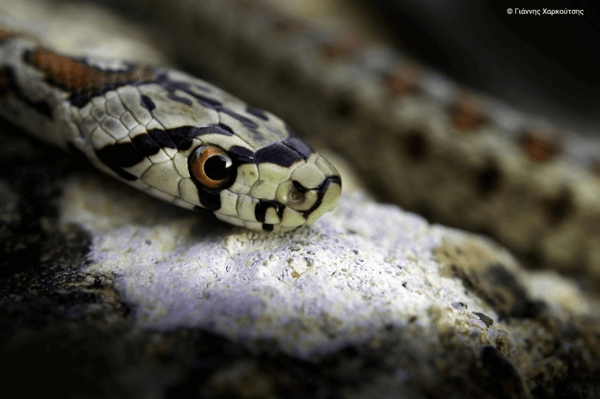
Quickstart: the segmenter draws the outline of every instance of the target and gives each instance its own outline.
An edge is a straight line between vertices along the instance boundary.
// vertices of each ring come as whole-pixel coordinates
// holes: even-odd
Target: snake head
[[[88,157],[101,169],[114,174],[131,185],[151,195],[184,208],[209,211],[221,220],[257,231],[287,231],[313,222],[336,204],[341,194],[341,178],[336,169],[302,140],[279,118],[268,112],[250,107],[217,87],[174,70],[151,70],[153,78],[133,84],[124,84],[115,90],[94,98],[98,94],[73,95],[79,111],[83,139],[80,147],[95,152]]]
[[[221,139],[218,144],[212,144],[205,140],[194,148],[188,159],[189,174],[195,186],[200,206],[214,212],[215,216],[221,220],[254,230],[265,231],[287,231],[312,223],[336,204],[341,194],[341,179],[339,173],[329,162],[296,136],[292,135],[284,140],[273,142],[257,150],[253,150],[246,145],[228,145]]]

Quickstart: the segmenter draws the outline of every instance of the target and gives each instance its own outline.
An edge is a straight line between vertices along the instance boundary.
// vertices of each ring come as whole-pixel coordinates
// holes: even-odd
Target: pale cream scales
[[[311,223],[335,205],[341,193],[341,179],[334,167],[294,134],[284,122],[271,113],[251,107],[211,84],[174,70],[133,65],[119,61],[80,60],[59,55],[24,37],[0,35],[0,78],[6,79],[8,89],[0,94],[0,115],[38,137],[62,148],[70,148],[82,153],[98,168],[151,195],[184,208],[211,211],[217,218],[233,224],[260,231],[287,231]],[[44,126],[44,135],[40,134],[40,126]],[[21,112],[7,112],[16,109]]]

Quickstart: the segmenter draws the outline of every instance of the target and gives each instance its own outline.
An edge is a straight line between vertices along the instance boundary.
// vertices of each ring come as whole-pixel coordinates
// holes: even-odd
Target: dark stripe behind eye
[[[146,157],[157,154],[161,148],[152,137],[148,134],[140,134],[136,136],[132,139],[132,143],[139,152]]]

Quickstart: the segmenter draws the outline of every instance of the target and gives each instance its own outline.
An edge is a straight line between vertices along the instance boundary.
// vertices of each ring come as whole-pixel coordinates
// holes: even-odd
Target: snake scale
[[[335,168],[294,133],[288,125],[271,113],[249,106],[215,86],[175,70],[138,65],[117,61],[87,58],[77,59],[59,55],[24,36],[0,31],[0,116],[42,140],[70,152],[81,153],[99,169],[155,197],[184,208],[212,212],[218,219],[254,230],[281,232],[311,223],[335,205],[341,193],[341,179]]]

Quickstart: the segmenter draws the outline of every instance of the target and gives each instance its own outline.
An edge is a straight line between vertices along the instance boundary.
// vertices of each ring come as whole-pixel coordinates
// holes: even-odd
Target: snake
[[[392,202],[424,216],[430,221],[489,235],[527,263],[568,272],[577,271],[600,280],[600,144],[559,126],[550,120],[530,115],[482,92],[455,81],[384,41],[374,40],[343,21],[318,24],[309,18],[310,12],[298,15],[273,0],[205,0],[198,2],[186,0],[110,0],[102,4],[113,4],[129,18],[139,14],[138,21],[153,30],[159,40],[150,40],[158,49],[162,47],[189,71],[216,80],[221,87],[283,118],[307,141],[314,140],[329,147],[351,162],[377,198]],[[262,121],[245,108],[227,107],[262,126]],[[194,105],[198,93],[192,95],[178,89],[175,95],[188,98]],[[123,86],[145,91],[161,83]],[[260,222],[265,205],[260,205],[250,220]],[[108,168],[94,153],[87,154],[102,169]],[[108,164],[109,174],[129,168]],[[156,91],[167,95],[174,86],[164,86]],[[268,212],[273,216],[281,209],[274,204]],[[221,117],[229,119],[231,115],[218,111]],[[288,128],[277,128],[287,137]],[[20,90],[31,86],[23,81]],[[233,214],[231,205],[222,207]],[[40,113],[32,110],[32,116],[38,118]],[[42,132],[48,130],[43,127],[33,129]],[[108,68],[98,63],[100,70]]]
[[[98,169],[156,198],[186,209],[209,212],[222,221],[256,231],[285,232],[310,224],[335,206],[341,195],[341,176],[333,165],[299,137],[288,124],[270,112],[250,106],[215,85],[174,69],[92,57],[71,57],[59,54],[25,34],[0,31],[0,117],[35,137],[74,155],[83,155]]]
[[[600,146],[598,142],[561,127],[548,118],[530,115],[483,92],[455,81],[388,43],[372,38],[344,20],[310,19],[322,3],[313,1],[304,14],[292,12],[281,0],[206,0],[198,2],[186,0],[108,1],[130,12],[137,10],[145,23],[158,27],[155,31],[187,68],[204,71],[216,78],[223,87],[283,117],[307,140],[319,140],[348,160],[377,198],[400,205],[403,209],[421,214],[430,221],[488,235],[506,247],[528,264],[600,277]]]

